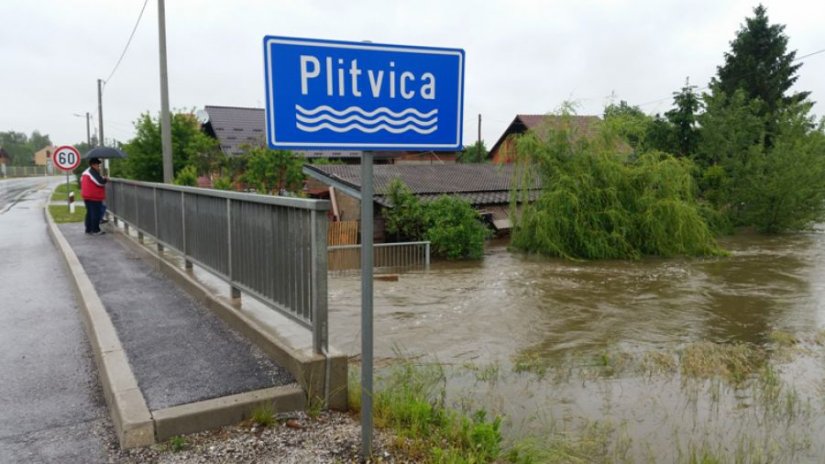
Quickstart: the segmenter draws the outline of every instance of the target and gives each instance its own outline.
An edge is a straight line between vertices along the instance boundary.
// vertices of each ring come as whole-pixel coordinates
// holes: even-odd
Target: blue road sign
[[[464,52],[460,49],[421,47],[266,36],[264,40],[267,138],[270,147],[275,149],[354,150],[459,150],[462,140]]]

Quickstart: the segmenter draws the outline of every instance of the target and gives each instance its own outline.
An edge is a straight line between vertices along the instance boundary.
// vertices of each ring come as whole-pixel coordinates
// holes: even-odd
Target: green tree
[[[113,168],[113,174],[139,180],[158,182],[163,182],[163,174],[162,151],[159,119],[151,117],[149,113],[143,113],[135,123],[136,136],[123,146],[123,150],[127,153],[128,157],[117,165],[117,169]],[[202,164],[199,158],[201,152],[213,150],[217,142],[202,133],[197,118],[191,112],[177,112],[172,114],[171,120],[173,176],[188,164],[192,164],[197,167]]]
[[[4,132],[0,132],[0,147],[3,147],[10,156],[10,164],[17,166],[29,166],[33,165],[33,154],[46,146],[53,145],[48,135],[42,135],[39,131],[35,130],[29,138],[25,133],[12,131]]]
[[[646,255],[665,256],[680,256],[713,255],[721,253],[697,202],[691,161],[654,151],[645,152],[627,158],[615,153],[616,134],[609,125],[587,138],[577,137],[567,129],[559,129],[549,137],[541,139],[528,132],[517,140],[517,165],[520,171],[540,176],[544,187],[538,199],[532,203],[512,206],[514,225],[511,242],[514,248],[533,253],[577,259],[636,259]],[[525,189],[532,184],[529,177],[519,176],[522,193],[514,198],[524,198]]]
[[[242,177],[244,182],[254,188],[260,193],[277,195],[283,191],[298,192],[303,186],[304,176],[302,170],[304,160],[290,151],[272,150],[262,147],[247,148],[245,155],[247,156],[246,170]]]
[[[699,137],[699,133],[697,125],[697,114],[701,106],[700,100],[698,96],[695,92],[696,87],[689,84],[687,79],[685,85],[680,92],[674,92],[674,109],[664,113],[668,120],[673,126],[674,130],[676,154],[680,156],[689,156],[696,152],[698,145]]]
[[[776,137],[769,153],[759,159],[748,194],[743,200],[748,206],[745,212],[745,221],[765,232],[773,233],[791,230],[807,229],[825,218],[825,132],[821,123],[814,132],[809,130],[814,121],[808,116],[810,103],[786,108],[779,117]]]
[[[606,124],[613,131],[629,143],[636,152],[646,149],[646,141],[651,122],[651,118],[647,115],[637,106],[632,106],[623,100],[618,104],[612,103],[605,107],[603,117]]]
[[[488,155],[488,151],[482,139],[470,146],[466,147],[458,153],[458,162],[463,163],[483,163],[487,161]]]
[[[606,125],[613,134],[617,135],[627,142],[637,154],[652,150],[657,150],[670,153],[676,153],[676,137],[675,128],[671,122],[657,115],[653,117],[646,114],[637,106],[630,105],[625,101],[621,101],[618,105],[612,103],[605,108],[603,117]]]
[[[759,110],[759,116],[765,116],[766,132],[765,144],[770,146],[776,127],[777,111],[786,104],[804,101],[810,92],[800,92],[789,95],[787,93],[796,81],[801,63],[794,64],[796,51],[787,52],[788,38],[784,33],[785,25],[770,24],[765,6],[759,5],[754,10],[754,17],[747,18],[731,43],[731,51],[725,54],[725,63],[717,69],[718,78],[712,78],[711,85],[715,92],[722,92],[730,96],[739,89],[743,90],[749,100],[757,99],[765,105]]]
[[[49,136],[41,134],[38,130],[34,130],[28,140],[28,144],[32,152],[36,152],[40,150],[45,147],[53,145],[51,141]]]

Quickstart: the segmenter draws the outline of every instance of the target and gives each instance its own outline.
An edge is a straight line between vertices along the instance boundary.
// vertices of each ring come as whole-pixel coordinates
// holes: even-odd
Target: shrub
[[[229,177],[219,177],[213,181],[213,188],[220,190],[233,190],[233,180]]]
[[[197,186],[197,172],[195,166],[191,165],[187,165],[178,172],[174,180],[174,185],[187,186]]]
[[[425,206],[428,227],[424,237],[430,241],[433,254],[451,259],[479,259],[483,256],[484,241],[489,235],[489,231],[479,219],[479,215],[468,202],[455,197],[443,196]]]
[[[479,216],[469,203],[455,197],[443,196],[429,203],[422,203],[401,180],[395,179],[390,184],[387,196],[393,206],[382,211],[386,224],[386,230],[398,240],[407,240],[411,241],[430,240],[433,255],[453,259],[478,259],[482,257],[485,238],[489,236],[489,231],[480,220]]]

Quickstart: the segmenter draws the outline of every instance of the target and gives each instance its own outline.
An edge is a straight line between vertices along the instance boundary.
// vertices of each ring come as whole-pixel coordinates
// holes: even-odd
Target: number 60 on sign
[[[77,149],[72,146],[61,146],[56,149],[52,158],[55,166],[59,169],[66,171],[73,171],[80,163],[80,155]]]

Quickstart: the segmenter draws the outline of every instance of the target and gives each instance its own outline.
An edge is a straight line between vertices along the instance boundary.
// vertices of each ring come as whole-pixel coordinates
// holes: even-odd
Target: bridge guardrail
[[[160,246],[171,248],[182,254],[188,265],[193,262],[207,269],[228,283],[237,297],[243,291],[312,331],[315,353],[328,351],[327,252],[327,215],[330,205],[328,201],[271,196],[116,179],[112,179],[107,185],[107,207],[110,212],[142,233],[154,237]]]

